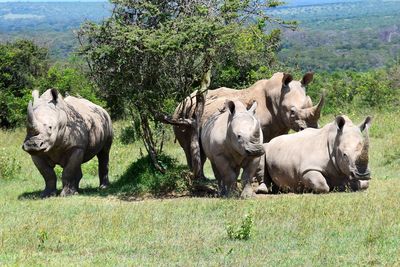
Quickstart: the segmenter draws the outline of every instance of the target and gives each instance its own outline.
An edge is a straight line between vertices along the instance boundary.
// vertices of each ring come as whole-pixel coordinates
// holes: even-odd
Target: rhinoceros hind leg
[[[108,174],[109,170],[108,166],[109,164],[109,156],[110,146],[106,146],[108,147],[103,148],[103,150],[99,152],[98,156],[97,154],[98,160],[98,171],[100,183],[100,188],[102,188],[103,189],[108,187],[110,183],[109,182]]]
[[[331,190],[330,189],[325,178],[320,172],[316,171],[309,171],[303,175],[303,179],[305,188],[311,190],[315,193],[327,193]]]

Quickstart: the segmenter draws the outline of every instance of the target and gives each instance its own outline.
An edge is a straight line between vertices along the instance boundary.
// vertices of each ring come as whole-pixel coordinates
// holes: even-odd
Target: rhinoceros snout
[[[39,143],[29,140],[28,140],[23,143],[22,148],[25,152],[31,153],[38,152],[40,151],[45,150],[44,143],[45,142],[41,142]]]
[[[252,145],[252,146],[245,149],[247,156],[252,156],[257,157],[262,156],[265,152],[265,151],[262,145],[258,144],[254,145]]]
[[[370,174],[371,174],[368,168],[367,170],[366,168],[365,172],[361,173],[356,170],[351,172],[352,176],[353,179],[360,180],[369,180],[371,179]]]

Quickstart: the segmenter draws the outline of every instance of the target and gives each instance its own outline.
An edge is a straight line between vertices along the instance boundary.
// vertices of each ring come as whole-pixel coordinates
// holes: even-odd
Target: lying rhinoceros
[[[244,187],[241,197],[249,197],[254,194],[251,185],[251,179],[254,175],[256,171],[264,151],[262,144],[262,134],[259,122],[254,116],[257,105],[255,101],[248,111],[241,101],[227,101],[223,111],[217,112],[208,119],[204,124],[201,135],[201,142],[204,153],[210,159],[213,171],[218,182],[220,190],[222,195],[229,195],[232,190],[236,188],[236,181],[241,168],[243,168],[242,179]]]
[[[250,106],[254,101],[258,101],[258,106],[255,116],[259,121],[262,129],[264,142],[268,142],[273,138],[280,135],[285,134],[291,129],[298,131],[308,127],[317,128],[321,110],[324,102],[323,97],[317,105],[313,106],[310,97],[306,95],[306,87],[313,79],[313,73],[306,73],[300,81],[294,81],[292,75],[284,73],[275,73],[271,78],[258,81],[249,88],[238,90],[223,87],[215,90],[208,90],[203,114],[201,118],[200,127],[214,113],[223,108],[226,100],[239,100],[246,105]],[[190,141],[191,132],[186,128],[179,126],[174,126],[174,131],[176,138],[183,149],[185,153],[187,161],[189,167],[192,168],[191,150]],[[186,117],[194,112],[195,102],[195,92],[191,96],[186,98],[176,109],[174,114],[174,118]]]
[[[32,94],[33,98],[33,105],[31,101],[28,106],[28,112],[27,135],[23,144],[22,148],[30,154],[34,163],[44,178],[45,182],[45,188],[41,195],[43,197],[47,197],[56,194],[56,175],[53,168],[57,164],[63,167],[62,180],[63,188],[60,196],[70,195],[77,193],[82,175],[81,164],[88,161],[97,155],[98,159],[98,166],[100,182],[100,187],[105,187],[109,184],[108,175],[108,171],[109,153],[113,137],[112,123],[110,117],[106,111],[100,107],[85,99],[69,96],[64,99],[55,89],[49,89],[39,97],[39,92],[35,90]]]
[[[268,185],[276,185],[281,191],[298,192],[304,192],[311,191],[315,193],[326,193],[334,189],[343,190],[349,188],[355,191],[368,188],[369,184],[370,174],[368,167],[368,150],[369,146],[368,129],[371,123],[371,118],[367,117],[359,126],[354,125],[348,117],[344,116],[337,116],[334,122],[328,124],[320,129],[307,129],[298,133],[276,137],[268,143],[264,144],[265,154],[265,180]],[[365,136],[361,133],[365,131]]]

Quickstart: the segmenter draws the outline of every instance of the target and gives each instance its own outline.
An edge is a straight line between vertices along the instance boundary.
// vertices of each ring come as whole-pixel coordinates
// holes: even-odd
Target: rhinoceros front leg
[[[260,163],[260,158],[256,158],[252,159],[249,159],[249,160],[245,166],[244,166],[241,178],[243,187],[243,190],[240,197],[245,198],[253,197],[255,196],[255,192],[254,192],[252,187],[251,182],[259,167]]]
[[[237,177],[239,173],[240,169],[238,168],[234,168],[230,165],[230,161],[224,157],[217,157],[212,164],[214,174],[218,182],[219,187],[221,196],[224,196],[228,197],[231,195],[232,191],[235,191],[237,187],[236,185]]]
[[[43,177],[45,181],[45,188],[42,192],[40,196],[43,198],[49,197],[51,196],[55,196],[57,192],[56,189],[56,183],[57,177],[54,171],[54,166],[52,166],[45,160],[39,157],[35,156],[31,156],[32,159],[35,165]]]
[[[315,193],[327,193],[331,190],[330,189],[325,178],[320,172],[316,171],[308,171],[307,173],[303,174],[303,180],[305,188],[312,190]]]
[[[61,193],[60,196],[67,196],[75,194],[79,193],[78,192],[79,182],[82,176],[81,164],[82,164],[84,154],[83,150],[79,149],[76,149],[71,155],[69,158],[67,165],[65,166],[63,170],[62,177],[63,188]]]
[[[349,183],[349,185],[352,191],[357,191],[364,190],[368,189],[369,185],[369,181],[363,180],[351,180]]]

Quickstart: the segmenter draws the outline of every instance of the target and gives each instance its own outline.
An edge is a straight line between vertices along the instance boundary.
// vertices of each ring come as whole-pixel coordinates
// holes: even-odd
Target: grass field
[[[0,265],[53,266],[81,265],[122,266],[164,266],[168,265],[189,266],[197,265],[202,266],[332,266],[377,265],[400,266],[400,130],[399,111],[372,114],[374,118],[371,134],[370,162],[373,178],[368,191],[357,193],[335,193],[324,195],[302,194],[276,195],[247,200],[185,197],[166,199],[149,199],[142,201],[128,201],[120,196],[118,190],[98,191],[97,165],[95,160],[84,165],[84,177],[81,183],[83,190],[80,195],[66,198],[55,197],[43,200],[37,199],[37,195],[43,188],[44,182],[28,156],[20,147],[24,138],[24,129],[8,132],[0,132],[0,249]],[[118,138],[126,122],[115,123],[116,135],[111,157],[111,181],[116,184],[140,154],[140,143],[123,145]],[[230,240],[225,227],[230,224],[239,225],[248,213],[254,222],[249,240]],[[170,141],[165,150],[183,163],[183,154],[178,145]],[[361,113],[348,115],[358,123],[363,117]],[[333,115],[323,117],[323,123],[332,121]],[[212,176],[211,170],[207,166],[206,175]]]

